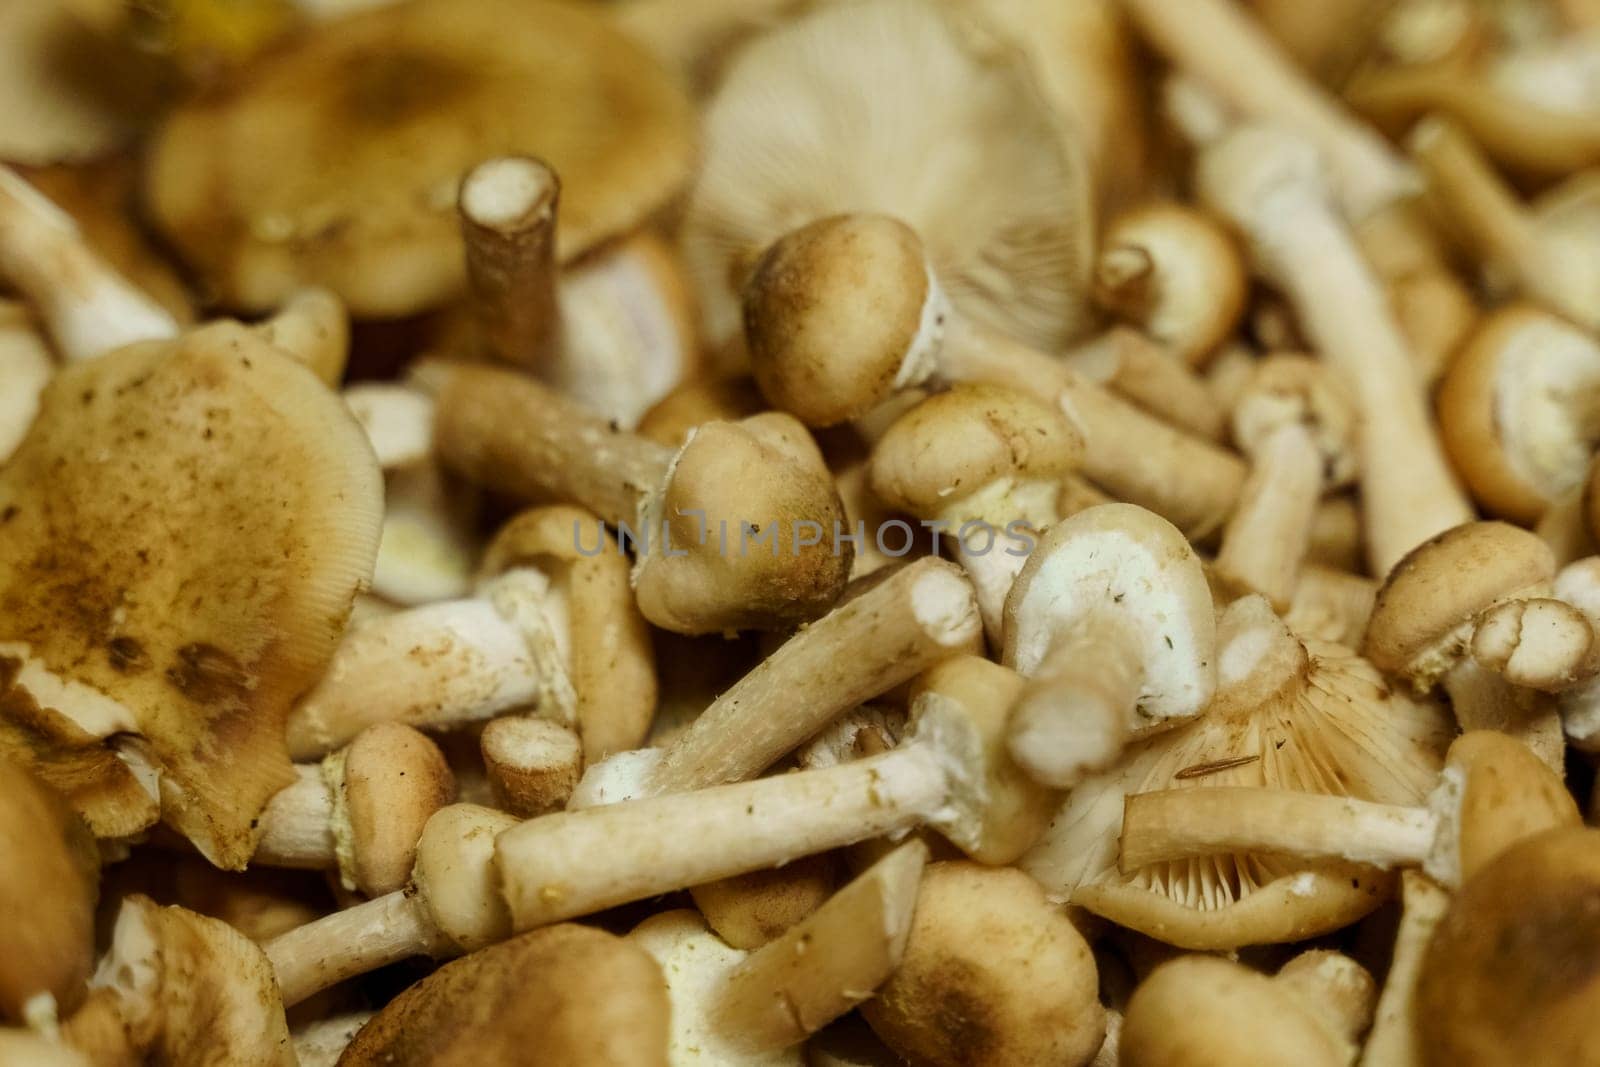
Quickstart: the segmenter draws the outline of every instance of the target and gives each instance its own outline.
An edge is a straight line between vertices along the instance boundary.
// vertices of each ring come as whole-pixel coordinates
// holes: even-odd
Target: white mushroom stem
[[[255,325],[258,334],[308,367],[328,386],[337,387],[342,378],[348,358],[350,342],[349,319],[343,304],[332,291],[320,288],[307,288],[294,293],[273,316]]]
[[[1405,871],[1401,880],[1402,915],[1395,939],[1390,967],[1359,1062],[1360,1067],[1415,1067],[1423,1062],[1412,1014],[1415,989],[1432,932],[1448,909],[1452,895],[1419,872]]]
[[[468,172],[461,183],[458,208],[466,250],[467,275],[484,346],[499,360],[547,375],[561,345],[561,322],[556,285],[555,239],[560,183],[554,171],[540,160],[520,155],[490,159]]]
[[[1310,532],[1324,480],[1322,454],[1308,426],[1293,421],[1275,428],[1256,448],[1251,469],[1235,511],[1226,527],[1214,566],[1219,575],[1242,589],[1262,593],[1280,613],[1289,609],[1310,539]]]
[[[410,889],[388,894],[329,915],[277,936],[263,946],[274,966],[285,1007],[290,1007],[321,991],[346,980],[421,953],[449,953],[450,941],[440,932],[420,894]]]
[[[1013,759],[1036,781],[1055,788],[1070,788],[1088,774],[1113,764],[1132,734],[1129,714],[1138,702],[1144,675],[1140,643],[1123,615],[1107,612],[1089,615],[1055,637],[1050,649],[1018,698],[1009,727],[1008,748]]]
[[[21,292],[41,317],[58,351],[69,360],[88,359],[136,341],[171,338],[179,333],[177,321],[98,256],[84,240],[75,222],[12,169],[0,164],[0,276]]]
[[[335,803],[333,793],[319,765],[297,765],[298,781],[273,796],[260,818],[261,837],[251,862],[268,866],[319,870],[333,868],[338,860],[333,826]]]
[[[427,605],[374,619],[345,635],[320,683],[292,710],[287,730],[291,755],[300,759],[318,757],[344,744],[373,722],[396,721],[421,728],[442,728],[485,719],[514,708],[538,706],[541,716],[570,724],[575,712],[575,698],[565,665],[565,614],[547,578],[535,568],[516,568],[487,583],[476,597]]]
[[[1363,420],[1359,440],[1360,484],[1367,523],[1367,552],[1372,573],[1385,574],[1410,550],[1440,532],[1474,517],[1446,462],[1415,376],[1407,344],[1394,321],[1385,296],[1345,226],[1323,194],[1314,149],[1290,133],[1262,128],[1245,128],[1205,151],[1199,177],[1206,196],[1247,233],[1257,266],[1286,293],[1323,360],[1346,381]]]
[[[1564,765],[1565,744],[1560,716],[1553,698],[1547,694],[1514,685],[1497,672],[1467,655],[1449,669],[1440,681],[1450,700],[1455,718],[1463,730],[1493,730],[1513,736],[1525,743],[1545,764],[1560,773]]]
[[[644,794],[674,793],[750,778],[805,741],[838,715],[914,677],[932,664],[968,649],[980,639],[981,624],[970,584],[950,563],[929,559],[911,564],[807,626],[708,707],[663,753],[644,780]]]
[[[969,544],[974,538],[963,539],[953,534],[956,555],[971,582],[986,634],[994,647],[1000,647],[1003,633],[1005,599],[1017,575],[1025,564],[1030,550],[1036,542],[1036,535],[1019,535],[1004,529],[990,526],[986,535],[987,546],[982,543]],[[952,532],[960,529],[960,523],[951,526]]]
[[[55,373],[55,363],[44,341],[35,331],[26,310],[18,303],[0,300],[0,401],[0,464],[9,458],[29,429],[39,409],[40,395]]]
[[[1227,415],[1204,380],[1184,360],[1168,352],[1137,330],[1116,326],[1103,335],[1067,353],[1067,365],[1091,381],[1106,386],[1167,423],[1209,440],[1221,440],[1227,428]],[[1120,251],[1144,255],[1133,248]]]
[[[397,383],[373,383],[352,384],[343,391],[344,400],[362,427],[377,457],[380,467],[386,471],[413,466],[429,459],[433,449],[434,404],[430,397],[413,386]]]

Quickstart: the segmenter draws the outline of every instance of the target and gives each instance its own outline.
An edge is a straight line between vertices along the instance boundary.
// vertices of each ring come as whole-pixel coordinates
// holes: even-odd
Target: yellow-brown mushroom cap
[[[459,175],[486,157],[530,153],[548,161],[564,179],[557,252],[563,261],[637,225],[673,196],[689,174],[693,116],[681,90],[648,54],[600,15],[580,5],[512,0],[423,0],[350,15],[258,60],[229,91],[199,97],[178,109],[154,138],[145,173],[146,204],[158,227],[229,305],[270,307],[300,285],[323,284],[337,292],[357,316],[401,315],[436,305],[462,286],[464,269],[455,205]]]
[[[353,884],[368,896],[377,896],[402,888],[409,880],[421,831],[433,814],[455,798],[455,782],[448,764],[437,746],[415,729],[397,722],[388,722],[366,727],[336,759],[342,763],[342,810],[348,825],[348,840],[337,840],[341,852],[348,851]]]
[[[752,378],[738,374],[730,377],[693,379],[674,388],[642,415],[635,429],[637,433],[666,446],[675,448],[681,446],[691,430],[711,421],[735,421],[759,413],[768,407]]]
[[[1452,828],[1457,837],[1457,881],[1467,881],[1509,847],[1551,828],[1581,824],[1579,808],[1560,777],[1522,742],[1506,734],[1491,729],[1466,732],[1453,742],[1448,752],[1446,777],[1459,791]]]
[[[828,426],[862,415],[891,394],[914,347],[929,327],[930,302],[938,302],[920,239],[906,224],[885,215],[840,215],[812,222],[784,236],[770,247],[758,263],[744,293],[744,323],[753,374],[768,402],[814,426]]]
[[[1472,522],[1449,529],[1417,547],[1397,563],[1380,588],[1366,634],[1364,653],[1380,669],[1399,674],[1414,673],[1420,660],[1434,650],[1435,646],[1496,601],[1549,584],[1556,569],[1550,549],[1538,536],[1502,522]]]
[[[938,517],[976,493],[1025,483],[1056,482],[1075,469],[1084,449],[1081,433],[1058,409],[1018,390],[987,384],[965,384],[926,399],[898,419],[874,447],[871,471],[872,488],[885,504],[920,517]],[[998,526],[1013,519],[1031,517],[999,505]],[[1056,493],[1049,492],[1051,507]]]

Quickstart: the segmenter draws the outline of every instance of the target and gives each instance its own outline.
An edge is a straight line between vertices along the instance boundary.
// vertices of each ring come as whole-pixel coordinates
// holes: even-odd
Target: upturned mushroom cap
[[[653,540],[649,554],[641,553],[632,577],[640,612],[654,624],[681,633],[711,633],[751,628],[779,629],[820,617],[837,600],[849,578],[854,546],[834,537],[844,529],[844,507],[815,443],[802,424],[782,413],[769,412],[734,423],[711,422],[699,428],[674,458],[665,489],[642,509]],[[672,554],[668,555],[659,535],[663,521],[671,530]]]
[[[1437,806],[1447,821],[1440,834],[1455,842],[1449,870],[1443,873],[1446,884],[1459,885],[1468,881],[1509,847],[1549,829],[1582,824],[1578,806],[1562,780],[1521,741],[1494,730],[1477,730],[1464,733],[1451,744],[1441,782],[1445,803]]]
[[[1600,957],[1600,911],[1593,906],[1600,889],[1600,830],[1571,827],[1553,830],[1509,848],[1465,884],[1431,937],[1419,979],[1414,1012],[1424,1063],[1431,1067],[1502,1067],[1507,1064],[1554,1067],[1597,1062],[1600,1057],[1600,1032],[1593,1023],[1600,1008],[1600,982],[1593,962]]]
[[[977,518],[999,529],[1018,519],[1043,526],[1054,520],[1060,480],[1075,470],[1083,449],[1083,437],[1060,410],[1018,390],[988,384],[965,384],[926,399],[896,420],[874,449],[871,465],[872,489],[885,504],[919,517],[944,518],[956,524]]]
[[[146,164],[147,207],[158,227],[229,305],[266,308],[304,284],[326,284],[359,316],[401,315],[436,305],[463,285],[464,267],[455,208],[458,177],[485,157],[531,153],[551,163],[565,184],[558,235],[558,256],[563,262],[641,222],[674,195],[689,173],[693,118],[683,93],[649,56],[599,15],[578,5],[507,0],[426,0],[353,14],[258,60],[231,91],[202,96],[179,108],[158,133]]]
[[[220,1063],[259,1064],[263,1067],[292,1067],[296,1062],[272,965],[260,948],[225,923],[176,907],[160,907],[144,896],[134,895],[124,900],[112,934],[111,947],[92,980],[90,997],[64,1028],[64,1042],[85,1051],[94,1062],[171,1064],[175,1067],[198,1067]]]
[[[123,831],[103,792],[116,772],[107,762],[85,765],[106,737],[123,731],[140,736],[159,772],[162,816],[220,866],[242,868],[254,849],[253,822],[271,795],[294,779],[283,737],[289,703],[316,680],[339,639],[356,593],[371,576],[382,512],[381,479],[368,444],[343,404],[307,370],[241,326],[224,323],[191,332],[176,341],[139,344],[60,372],[46,392],[40,417],[0,477],[0,704],[0,748],[64,792],[97,833]]]
[[[1105,1025],[1093,955],[1064,912],[1050,904],[1035,881],[1015,869],[986,867],[965,861],[935,863],[926,869],[904,957],[899,968],[861,1010],[875,1032],[902,1057],[936,1067],[1029,1067],[1087,1063],[1101,1044]]]
[[[1092,191],[1079,137],[1045,105],[1021,51],[997,39],[975,7],[954,8],[908,0],[876,1],[819,9],[774,30],[741,51],[705,111],[705,160],[684,221],[684,255],[697,277],[711,341],[725,341],[738,327],[738,297],[762,253],[783,234],[812,221],[844,212],[891,212],[920,234],[939,282],[962,315],[1050,351],[1086,328],[1093,253]]]
[[[669,1006],[666,985],[655,961],[632,941],[589,927],[563,923],[534,931],[452,962],[402,992],[358,1033],[339,1062],[347,1067],[477,1067],[484,1064],[521,1062],[535,1054],[540,1062],[628,1067],[667,1067]]]
[[[1363,652],[1380,669],[1409,678],[1425,689],[1467,651],[1471,621],[1478,613],[1499,601],[1546,588],[1555,574],[1555,561],[1546,543],[1526,530],[1500,522],[1471,522],[1449,529],[1414,549],[1397,563],[1380,588],[1367,630]]]
[[[1512,304],[1489,313],[1451,362],[1437,394],[1440,435],[1450,459],[1480,504],[1494,514],[1519,523],[1534,523],[1557,497],[1584,482],[1595,443],[1595,425],[1585,397],[1600,388],[1600,345],[1585,332],[1558,317],[1526,304]]]
[[[1233,949],[1242,945],[1300,940],[1344,926],[1379,906],[1392,881],[1378,872],[1344,863],[1306,863],[1272,855],[1234,854],[1150,866],[1124,875],[1116,866],[1124,796],[1153,790],[1234,786],[1270,786],[1405,805],[1420,805],[1436,781],[1453,727],[1440,707],[1396,691],[1371,664],[1338,645],[1294,637],[1258,595],[1231,604],[1218,625],[1218,692],[1204,716],[1131,747],[1117,768],[1080,782],[1056,813],[1042,840],[1020,863],[1056,900],[1073,902],[1141,933],[1190,949]]]
[[[94,957],[94,911],[99,862],[91,837],[58,796],[27,772],[0,759],[0,857],[0,913],[8,917],[0,927],[0,1017],[18,1023],[39,1021],[35,1013],[50,1014],[42,999],[50,997],[63,1016],[80,1002]]]
[[[454,799],[455,783],[448,764],[436,745],[412,727],[390,721],[367,727],[342,751],[329,758],[334,769],[325,768],[339,786],[335,791],[334,833],[341,874],[352,887],[372,898],[402,888],[410,877],[419,838],[431,816]]]
[[[908,225],[887,215],[855,214],[821,218],[785,235],[764,252],[744,289],[743,310],[746,342],[756,383],[769,402],[812,426],[828,426],[861,416],[902,387],[926,378],[942,334],[946,300],[928,264],[920,238]]]
[[[1116,503],[1086,509],[1055,525],[1043,536],[1016,580],[1007,599],[1004,662],[1027,677],[1045,660],[1055,636],[1075,624],[1107,617],[1120,618],[1138,637],[1143,668],[1137,714],[1148,723],[1194,716],[1204,709],[1215,689],[1215,619],[1210,591],[1200,561],[1182,534],[1166,520],[1136,505]]]
[[[1290,422],[1306,425],[1324,460],[1324,485],[1329,488],[1345,487],[1354,480],[1357,470],[1355,405],[1343,383],[1317,360],[1304,356],[1277,354],[1262,358],[1233,408],[1233,440],[1249,454],[1275,429]]]
[[[586,761],[597,761],[613,753],[641,746],[655,712],[658,691],[650,632],[630,586],[630,563],[593,514],[572,506],[550,506],[523,511],[503,525],[486,548],[479,572],[487,578],[519,566],[535,566],[552,581],[552,602],[564,606],[567,670],[576,698],[576,713]]]

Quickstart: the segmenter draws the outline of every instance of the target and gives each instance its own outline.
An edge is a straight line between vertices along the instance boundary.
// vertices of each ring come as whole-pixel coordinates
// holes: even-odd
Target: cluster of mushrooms
[[[0,1067],[542,1065],[557,1067],[1579,1067],[1600,1064],[1600,829],[1600,603],[1600,1],[1564,0],[19,0],[0,4]]]

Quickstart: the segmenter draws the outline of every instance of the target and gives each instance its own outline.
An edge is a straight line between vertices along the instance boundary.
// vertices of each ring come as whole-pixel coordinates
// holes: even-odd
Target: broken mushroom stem
[[[458,209],[466,251],[467,278],[483,344],[496,359],[546,377],[561,344],[561,321],[556,282],[556,216],[561,188],[556,172],[541,160],[525,156],[503,156],[484,161],[466,173],[460,187]]]

